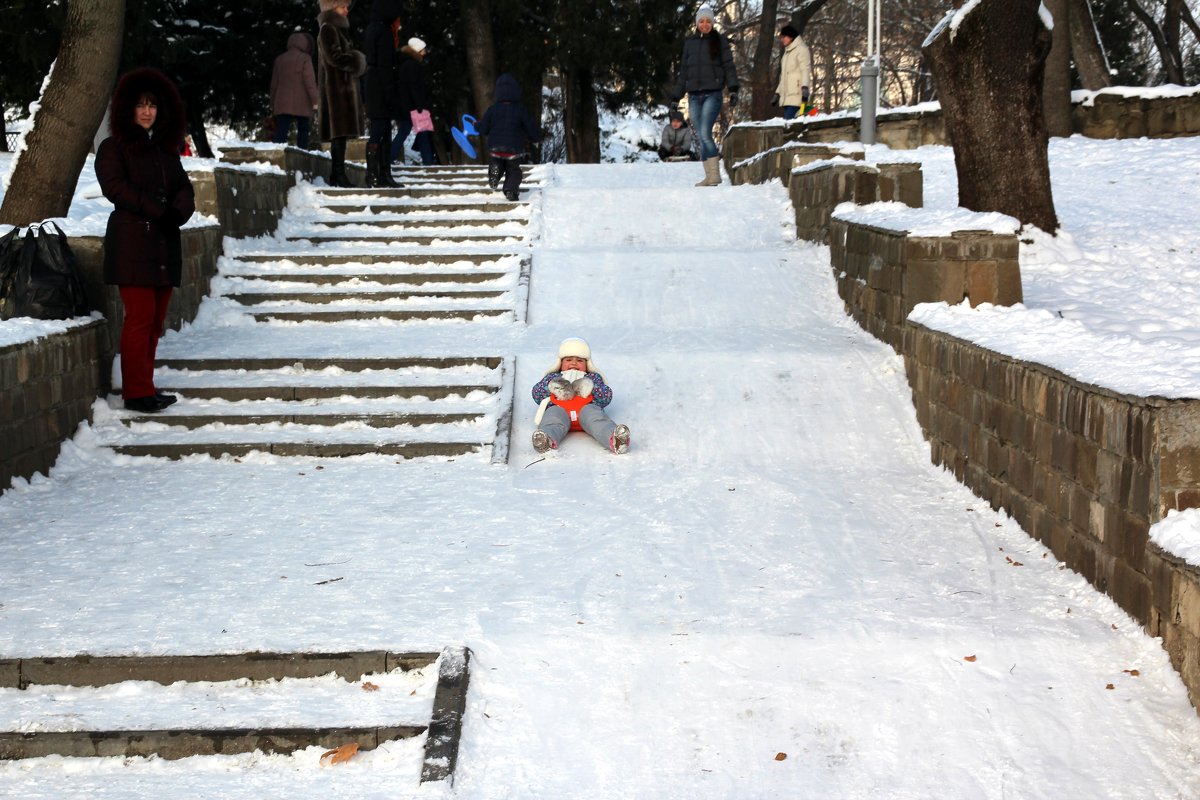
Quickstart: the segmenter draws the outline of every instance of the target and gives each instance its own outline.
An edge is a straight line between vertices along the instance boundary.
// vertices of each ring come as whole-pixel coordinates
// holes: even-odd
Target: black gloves
[[[729,104],[731,108],[736,107],[738,103],[738,93],[736,90],[730,92],[729,99]]]
[[[810,91],[807,86],[803,86],[801,93],[802,103],[808,106],[810,98]]]
[[[182,215],[176,208],[168,206],[161,217],[159,219],[159,223],[162,227],[170,229],[177,230],[183,225],[185,221]]]
[[[780,97],[779,93],[774,93],[770,101],[770,107],[776,107],[779,105]]]

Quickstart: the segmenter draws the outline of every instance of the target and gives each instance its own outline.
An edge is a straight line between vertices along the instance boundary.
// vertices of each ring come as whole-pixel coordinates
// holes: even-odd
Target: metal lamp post
[[[861,66],[861,102],[860,106],[861,116],[860,139],[863,144],[875,144],[876,112],[878,104],[878,91],[881,57],[881,10],[882,0],[868,0],[867,55]]]

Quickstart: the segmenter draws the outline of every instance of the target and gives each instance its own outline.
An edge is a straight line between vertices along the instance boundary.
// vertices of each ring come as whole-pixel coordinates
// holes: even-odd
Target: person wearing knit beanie
[[[629,428],[610,419],[604,409],[612,400],[612,391],[593,362],[590,346],[583,339],[572,337],[564,340],[559,346],[555,363],[532,389],[533,400],[539,404],[532,441],[535,452],[542,453],[556,449],[566,434],[572,431],[585,431],[616,455],[628,452],[630,437]]]
[[[729,105],[731,109],[737,106],[740,85],[729,40],[716,29],[713,8],[707,3],[703,3],[696,13],[696,32],[684,39],[677,80],[668,97],[673,103],[677,103],[686,95],[688,99],[687,105],[693,128],[700,143],[700,158],[704,167],[704,177],[696,186],[715,186],[721,184],[719,151],[712,130],[721,114],[726,88],[729,93]]]

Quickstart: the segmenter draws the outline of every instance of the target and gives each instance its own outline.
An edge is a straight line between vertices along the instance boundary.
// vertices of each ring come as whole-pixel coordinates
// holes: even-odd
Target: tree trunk
[[[204,123],[204,117],[205,105],[201,95],[196,92],[190,90],[191,83],[184,87],[185,101],[185,109],[188,131],[192,138],[193,151],[196,156],[209,159],[215,158],[208,140]],[[315,135],[316,128],[312,129]]]
[[[599,123],[596,95],[591,67],[576,66],[564,69],[564,116],[565,138],[568,163],[600,163]]]
[[[752,120],[764,120],[774,116],[775,111],[769,103],[774,93],[775,83],[772,79],[772,54],[776,40],[775,26],[778,4],[778,0],[762,0],[759,31],[750,78],[751,91],[750,114]]]
[[[1110,69],[1093,17],[1088,0],[1067,0],[1071,41],[1071,54],[1084,89],[1094,91],[1110,86],[1112,81]]]
[[[461,0],[460,9],[464,33],[465,54],[472,97],[475,104],[474,116],[481,117],[492,103],[497,74],[490,0]]]
[[[1042,0],[1053,19],[1052,46],[1045,62],[1043,86],[1043,108],[1048,133],[1052,136],[1069,137],[1072,133],[1071,98],[1071,47],[1068,0]]]
[[[828,0],[803,0],[792,13],[790,23],[803,36],[808,22],[821,10]]]
[[[1173,84],[1182,85],[1184,81],[1181,63],[1177,54],[1172,51],[1163,30],[1149,13],[1135,0],[1126,0],[1135,17],[1142,22],[1151,36],[1160,55],[1168,82]]]
[[[66,216],[81,172],[114,86],[122,42],[125,0],[69,0],[66,21],[57,57],[49,80],[25,138],[25,148],[18,156],[0,211],[0,223],[21,226],[49,218]]]
[[[998,211],[1053,234],[1059,226],[1052,198],[1048,154],[1048,138],[1042,106],[1042,83],[1045,60],[1053,39],[1038,15],[1039,0],[983,0],[958,19],[958,26],[941,25],[923,49],[929,61],[938,90],[946,129],[954,150],[960,206],[980,212]]]
[[[6,121],[2,110],[4,106],[3,102],[0,102],[0,152],[9,152]]]

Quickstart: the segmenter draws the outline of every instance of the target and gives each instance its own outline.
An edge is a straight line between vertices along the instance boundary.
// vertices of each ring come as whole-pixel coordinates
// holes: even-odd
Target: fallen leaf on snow
[[[362,690],[369,692],[374,692],[379,691],[380,687],[377,685],[369,681],[367,681],[362,684]]]
[[[977,656],[975,655],[964,656],[964,660],[970,662],[974,662],[977,660]]]
[[[1110,683],[1108,683],[1105,688],[1108,690],[1114,690],[1115,688],[1114,684]]]
[[[322,766],[326,766],[346,762],[355,756],[359,749],[359,743],[349,743],[325,752],[320,758],[319,762]]]
[[[787,759],[787,754],[783,752],[778,752],[773,759],[776,761],[783,761]]]
[[[1140,671],[1136,669],[1127,669],[1122,671],[1133,677],[1136,677],[1140,676]]]

